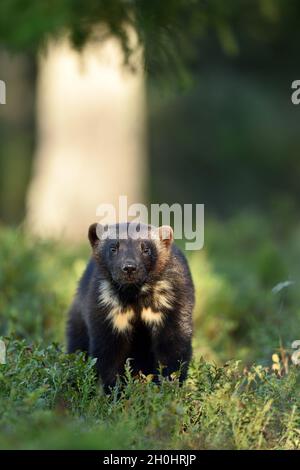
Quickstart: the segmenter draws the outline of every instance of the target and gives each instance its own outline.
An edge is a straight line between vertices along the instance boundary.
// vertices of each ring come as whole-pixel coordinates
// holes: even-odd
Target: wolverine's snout
[[[131,262],[126,262],[128,263],[123,264],[122,269],[123,272],[129,275],[131,275],[136,272],[137,268],[136,264]]]

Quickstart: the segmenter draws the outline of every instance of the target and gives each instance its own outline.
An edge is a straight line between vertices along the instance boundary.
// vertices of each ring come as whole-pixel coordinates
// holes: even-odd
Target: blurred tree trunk
[[[35,58],[29,55],[22,54],[12,55],[6,50],[0,47],[0,79],[6,83],[6,105],[0,105],[0,222],[10,224],[18,224],[24,219],[25,209],[24,201],[27,188],[30,179],[35,130],[34,102],[36,69],[35,64]]]
[[[134,73],[124,66],[121,50],[116,40],[110,38],[101,46],[93,44],[87,45],[81,54],[71,49],[67,41],[50,44],[47,55],[40,58],[37,94],[37,122],[38,126],[37,147],[33,175],[28,194],[28,211],[26,225],[31,232],[46,237],[62,237],[69,240],[82,240],[86,236],[88,225],[96,220],[96,209],[99,204],[105,202],[117,205],[119,195],[128,195],[128,202],[144,202],[146,175],[144,100],[144,81],[140,66]],[[140,64],[140,57],[134,59]]]

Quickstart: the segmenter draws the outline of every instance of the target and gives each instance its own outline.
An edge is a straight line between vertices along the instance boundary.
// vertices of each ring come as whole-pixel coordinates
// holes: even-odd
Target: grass
[[[100,392],[95,378],[92,360],[85,362],[82,356],[67,356],[58,345],[53,344],[44,349],[39,346],[30,347],[25,340],[8,340],[7,364],[0,367],[0,403],[1,427],[0,448],[51,449],[77,448],[92,449],[200,449],[292,449],[300,447],[299,416],[297,410],[300,404],[299,390],[300,376],[295,366],[291,367],[288,374],[281,377],[259,366],[254,366],[244,371],[238,362],[229,363],[222,367],[207,363],[203,360],[195,361],[191,369],[188,382],[181,388],[176,378],[172,381],[162,380],[161,387],[151,383],[147,377],[132,378],[128,369],[126,386],[121,392],[121,397],[117,396],[118,390],[109,397]]]
[[[214,221],[207,224],[205,250],[189,255],[196,291],[194,358],[187,382],[180,388],[176,376],[172,382],[162,379],[161,387],[151,383],[147,377],[132,377],[128,364],[126,387],[108,396],[103,394],[95,378],[92,360],[85,361],[81,355],[71,356],[64,353],[64,334],[66,311],[89,253],[88,246],[74,247],[48,241],[34,240],[24,235],[22,230],[0,228],[0,334],[7,347],[7,362],[0,366],[0,448],[5,449],[78,449],[300,449],[300,369],[291,363],[291,342],[299,338],[300,301],[297,285],[298,273],[297,256],[299,252],[296,229],[287,234],[275,234],[270,224],[259,217],[250,215],[234,219],[226,224]],[[287,280],[295,281],[285,288],[272,290],[274,285]]]

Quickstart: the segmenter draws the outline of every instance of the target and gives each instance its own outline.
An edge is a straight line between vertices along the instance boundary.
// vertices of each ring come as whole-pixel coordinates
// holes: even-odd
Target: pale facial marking
[[[144,308],[141,313],[141,317],[144,322],[149,325],[159,325],[163,323],[164,317],[162,313],[160,312],[153,312],[151,308],[149,306],[148,308]]]

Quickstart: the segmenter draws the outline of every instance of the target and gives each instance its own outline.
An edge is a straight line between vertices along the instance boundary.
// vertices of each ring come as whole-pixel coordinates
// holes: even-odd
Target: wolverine
[[[169,378],[173,372],[179,371],[180,383],[186,379],[188,368],[192,353],[192,313],[194,305],[194,287],[186,258],[173,241],[173,229],[168,226],[157,227],[140,223],[128,222],[106,226],[95,223],[89,227],[88,236],[92,249],[92,256],[81,279],[72,305],[70,309],[67,330],[67,348],[69,353],[83,351],[97,360],[96,368],[105,390],[108,392],[124,374],[125,363],[129,360],[133,376],[140,373],[153,376],[153,380],[157,381],[160,374]]]

